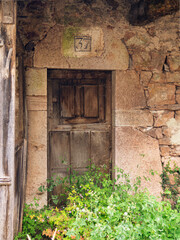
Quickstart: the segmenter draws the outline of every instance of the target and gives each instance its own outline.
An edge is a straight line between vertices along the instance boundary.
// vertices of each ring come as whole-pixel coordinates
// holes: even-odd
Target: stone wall
[[[113,121],[112,128],[113,141],[112,145],[113,153],[113,165],[124,169],[134,179],[138,176],[142,177],[143,186],[149,188],[151,192],[159,196],[161,191],[160,179],[157,175],[149,182],[143,181],[143,176],[150,177],[150,169],[156,170],[160,175],[163,166],[170,158],[179,165],[180,160],[180,89],[180,58],[178,37],[179,33],[178,27],[179,13],[166,16],[144,26],[131,26],[127,20],[127,15],[130,5],[124,6],[125,2],[119,0],[119,6],[115,9],[104,1],[98,0],[90,4],[75,0],[69,1],[57,1],[36,1],[18,2],[18,32],[25,50],[24,57],[24,62],[26,70],[26,84],[29,118],[29,137],[27,199],[29,203],[37,193],[37,186],[46,181],[47,173],[47,122],[46,118],[47,110],[46,106],[47,98],[47,76],[46,72],[48,68],[71,69],[111,70],[113,74],[112,83],[113,89],[112,93],[113,111],[112,117]],[[90,36],[92,40],[92,52],[77,52],[74,48],[74,36]],[[46,201],[46,196],[39,196],[42,202]]]

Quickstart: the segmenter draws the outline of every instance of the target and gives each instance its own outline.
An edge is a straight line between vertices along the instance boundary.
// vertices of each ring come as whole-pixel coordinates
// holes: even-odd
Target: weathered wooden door
[[[101,167],[105,164],[110,171],[111,167],[111,72],[107,71],[90,71],[68,70],[52,70],[48,70],[48,137],[49,141],[48,146],[48,178],[55,174],[57,176],[63,177],[75,170],[81,173],[87,170],[87,166],[93,163]]]

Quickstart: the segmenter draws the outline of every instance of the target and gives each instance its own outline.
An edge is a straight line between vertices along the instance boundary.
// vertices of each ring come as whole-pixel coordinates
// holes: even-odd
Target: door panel
[[[98,118],[99,107],[98,106],[98,86],[84,86],[84,102],[83,100],[84,104],[84,117],[94,117]]]
[[[110,169],[110,155],[111,149],[110,138],[110,134],[109,132],[93,131],[91,133],[91,162],[100,167],[103,168],[104,164],[107,167],[105,168]]]
[[[67,132],[59,131],[61,132],[50,132],[50,152],[49,156],[50,160],[50,166],[52,171],[55,169],[67,169],[68,166],[69,168],[70,162],[70,132],[65,131]]]
[[[75,97],[75,90],[73,86],[61,86],[60,89],[60,117],[63,118],[71,118],[75,116],[75,105],[74,101]]]
[[[74,169],[80,174],[87,170],[88,166],[93,163],[101,168],[105,164],[107,167],[107,171],[111,171],[111,72],[105,71],[53,70],[48,70],[48,132],[49,136],[48,149],[48,177],[57,176],[63,177],[71,174]],[[57,187],[55,191],[57,193],[61,191],[61,187]]]
[[[85,168],[89,165],[90,153],[90,132],[84,131],[72,131],[71,134],[71,165],[72,169]]]

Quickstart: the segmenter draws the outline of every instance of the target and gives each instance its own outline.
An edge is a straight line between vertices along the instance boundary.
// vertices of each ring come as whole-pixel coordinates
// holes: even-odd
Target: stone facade
[[[29,1],[25,3],[19,2],[18,11],[18,33],[22,44],[25,50],[24,55],[24,65],[26,72],[26,97],[28,105],[29,132],[28,147],[28,167],[26,201],[31,202],[35,196],[41,199],[42,205],[46,200],[46,195],[38,195],[37,189],[39,185],[45,182],[47,177],[47,124],[46,120],[47,110],[46,106],[47,98],[47,68],[70,69],[108,70],[112,71],[112,136],[113,166],[117,166],[128,172],[133,180],[139,175],[148,177],[151,169],[156,170],[160,175],[164,163],[169,159],[175,160],[179,166],[180,146],[180,81],[179,77],[180,65],[180,59],[178,33],[179,13],[175,13],[161,18],[143,26],[131,26],[126,18],[128,7],[125,11],[121,0],[118,9],[113,9],[103,1],[94,1],[92,6],[76,0],[70,1],[53,1]],[[84,52],[76,52],[74,48],[74,37],[88,35],[92,41],[92,51]],[[150,182],[142,181],[142,185],[158,196],[162,190],[160,184],[160,177],[156,176]]]

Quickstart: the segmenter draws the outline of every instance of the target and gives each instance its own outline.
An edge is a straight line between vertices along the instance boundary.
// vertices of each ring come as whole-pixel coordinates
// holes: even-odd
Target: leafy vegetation
[[[170,165],[170,161],[163,167],[163,171],[161,175],[163,192],[163,199],[167,199],[170,200],[171,204],[173,208],[177,208],[176,207],[180,192],[180,169],[174,162],[174,166],[172,168]]]
[[[177,200],[176,209],[172,209],[171,204],[167,201],[158,202],[154,196],[150,196],[148,192],[143,192],[139,190],[140,182],[140,178],[137,178],[137,182],[133,185],[130,183],[129,176],[124,173],[123,170],[115,169],[118,173],[117,180],[112,180],[109,174],[101,172],[93,166],[84,175],[78,176],[75,172],[70,178],[60,179],[53,180],[53,179],[48,180],[50,184],[48,188],[42,186],[39,190],[52,192],[54,187],[60,184],[64,187],[66,195],[63,195],[66,205],[60,207],[54,206],[46,206],[42,209],[38,210],[37,199],[34,206],[25,204],[23,223],[23,231],[14,239],[26,239],[27,233],[34,239],[51,239],[55,229],[57,228],[56,239],[99,240],[145,240],[149,239],[156,240],[164,240],[169,239],[176,240],[180,240],[180,216],[179,212],[180,208],[180,200]],[[52,201],[59,206],[62,196],[53,196]]]

